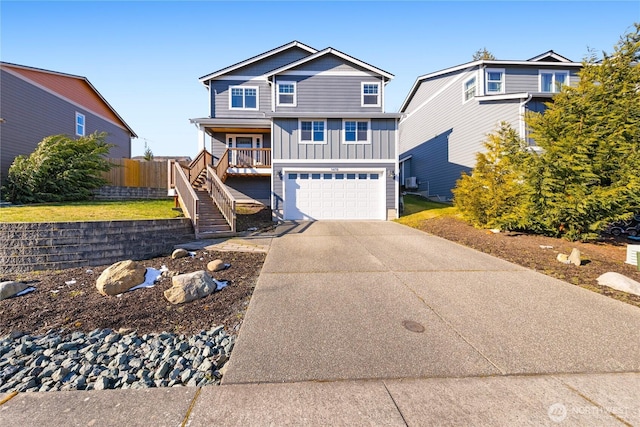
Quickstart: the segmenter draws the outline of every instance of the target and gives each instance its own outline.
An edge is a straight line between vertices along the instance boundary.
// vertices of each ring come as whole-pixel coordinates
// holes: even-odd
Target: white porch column
[[[199,125],[198,130],[198,153],[199,153],[206,148],[206,133],[204,127],[201,125]]]

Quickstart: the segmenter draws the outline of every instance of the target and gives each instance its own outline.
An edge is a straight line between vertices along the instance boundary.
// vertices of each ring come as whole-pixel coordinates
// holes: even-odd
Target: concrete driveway
[[[640,309],[602,296],[434,236],[391,222],[312,222],[279,226],[269,251],[223,380],[223,384],[343,380],[393,379],[531,374],[640,372]]]

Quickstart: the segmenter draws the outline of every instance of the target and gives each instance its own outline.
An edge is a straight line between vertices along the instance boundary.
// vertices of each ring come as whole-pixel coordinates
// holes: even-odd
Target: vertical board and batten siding
[[[266,80],[220,80],[211,82],[210,91],[210,96],[213,97],[211,105],[211,118],[264,118],[264,112],[271,111],[271,91],[270,86]],[[246,86],[258,88],[258,110],[230,109],[230,86]]]
[[[396,203],[396,178],[392,178],[388,175],[395,170],[395,161],[387,163],[369,163],[345,164],[338,164],[329,162],[325,163],[315,163],[311,164],[302,162],[293,164],[289,163],[285,164],[277,164],[275,160],[273,164],[274,170],[271,179],[271,183],[274,195],[274,201],[272,207],[273,211],[280,211],[280,215],[282,215],[285,177],[280,178],[279,172],[285,169],[288,171],[294,171],[297,169],[313,169],[321,171],[330,171],[333,173],[339,173],[346,170],[355,168],[364,170],[368,169],[373,170],[385,169],[385,194],[386,192],[385,207],[386,211],[395,209]]]
[[[396,125],[396,119],[371,119],[370,124],[372,141],[368,144],[343,144],[343,124],[342,119],[327,119],[326,144],[299,144],[299,138],[298,119],[286,119],[280,118],[274,120],[272,140],[272,157],[274,162],[278,159],[289,159],[310,160],[325,159],[329,160],[346,159],[360,160],[373,159],[394,159],[398,156],[395,151]]]
[[[507,121],[517,130],[519,129],[520,113],[520,100],[480,102],[474,99],[463,103],[463,83],[473,74],[463,71],[445,76],[448,81],[453,83],[448,86],[438,77],[436,84],[423,83],[405,111],[412,114],[400,123],[400,158],[411,155],[408,169],[405,164],[405,177],[416,176],[420,184],[419,191],[450,198],[451,192],[462,172],[468,172],[475,164],[475,154],[483,149],[483,142],[488,134],[494,131],[501,121]],[[436,97],[416,111],[413,111],[438,90],[443,90]]]
[[[0,158],[0,177],[4,180],[9,168],[16,156],[31,154],[43,138],[51,135],[64,134],[75,138],[75,113],[78,112],[85,115],[85,136],[95,132],[107,132],[106,142],[114,144],[110,151],[109,158],[131,157],[131,139],[128,131],[56,96],[9,73],[2,71],[0,81],[0,108],[4,122],[0,126],[1,141]]]

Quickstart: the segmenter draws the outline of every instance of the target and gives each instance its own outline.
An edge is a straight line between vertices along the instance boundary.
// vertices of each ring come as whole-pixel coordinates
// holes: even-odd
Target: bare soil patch
[[[640,282],[640,273],[635,266],[625,263],[627,252],[626,245],[631,242],[622,237],[606,237],[596,243],[571,242],[561,239],[523,233],[508,232],[494,233],[488,230],[477,229],[454,217],[439,217],[423,221],[420,226],[422,230],[480,251],[590,290],[625,302],[640,307],[640,297],[615,290],[598,284],[596,279],[605,272],[616,272]],[[570,254],[573,247],[579,249],[583,261],[581,266],[559,263],[556,258],[558,253]]]
[[[31,284],[38,290],[22,296],[0,301],[0,336],[15,331],[36,334],[45,333],[50,330],[82,331],[87,332],[97,328],[124,329],[137,330],[140,334],[165,331],[180,334],[195,334],[221,323],[229,333],[235,333],[240,324],[256,282],[265,257],[264,253],[200,251],[192,257],[171,259],[170,255],[139,262],[144,266],[159,269],[164,265],[172,272],[185,273],[206,269],[207,262],[220,258],[231,265],[228,269],[211,274],[215,279],[228,281],[227,287],[202,299],[179,305],[173,305],[164,298],[163,291],[171,287],[171,277],[161,277],[154,287],[130,291],[117,296],[103,296],[98,293],[95,284],[99,275],[108,265],[52,271],[46,271],[3,277],[2,280],[17,280]]]

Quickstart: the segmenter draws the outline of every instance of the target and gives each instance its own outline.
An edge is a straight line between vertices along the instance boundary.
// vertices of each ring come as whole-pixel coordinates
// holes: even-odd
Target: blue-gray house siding
[[[401,185],[405,185],[408,178],[415,177],[419,188],[410,188],[426,196],[449,200],[452,196],[452,190],[462,173],[469,173],[475,165],[477,153],[484,150],[483,144],[489,134],[495,131],[502,121],[509,123],[523,138],[527,138],[527,131],[523,121],[527,111],[543,112],[546,103],[552,100],[552,93],[541,93],[540,82],[540,70],[568,71],[570,84],[577,84],[579,63],[510,63],[506,61],[477,61],[419,79],[400,110],[404,115],[399,124],[399,140]],[[485,94],[485,69],[498,69],[504,71],[503,94]],[[477,86],[475,96],[471,99],[465,99],[465,83],[474,78]]]
[[[113,158],[131,157],[131,136],[128,131],[100,117],[85,109],[70,103],[6,71],[1,71],[0,86],[0,113],[3,121],[0,125],[0,178],[4,181],[9,168],[16,156],[21,155],[28,155],[33,152],[41,140],[50,135],[63,134],[75,137],[75,122],[76,112],[83,114],[85,118],[85,135],[95,132],[107,132],[107,142],[114,144],[110,151],[109,156]]]

